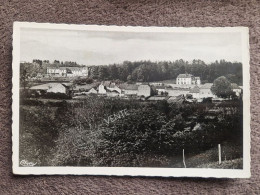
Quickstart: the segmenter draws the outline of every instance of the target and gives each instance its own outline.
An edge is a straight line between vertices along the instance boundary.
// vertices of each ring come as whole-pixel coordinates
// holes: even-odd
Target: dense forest
[[[101,80],[117,80],[132,82],[147,82],[167,80],[171,79],[175,79],[180,74],[187,73],[191,74],[195,76],[199,76],[203,82],[212,82],[220,76],[225,76],[230,82],[235,83],[242,85],[242,64],[237,62],[228,62],[224,60],[217,61],[211,64],[207,64],[200,60],[194,60],[190,63],[186,61],[182,60],[177,60],[172,62],[166,61],[155,62],[147,61],[142,61],[134,62],[126,61],[121,64],[115,64],[107,66],[92,66],[91,68],[90,77]]]

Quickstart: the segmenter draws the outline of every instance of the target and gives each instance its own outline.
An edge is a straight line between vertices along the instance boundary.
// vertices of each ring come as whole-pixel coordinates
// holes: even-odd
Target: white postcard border
[[[12,91],[12,122],[12,153],[13,173],[20,175],[83,175],[93,175],[128,176],[148,176],[171,177],[199,177],[230,178],[248,178],[251,176],[250,169],[250,87],[249,44],[249,31],[247,27],[147,27],[119,26],[85,25],[63,24],[36,23],[22,22],[14,22],[13,29],[13,60],[12,65],[13,75],[12,82],[13,86]],[[19,91],[20,41],[20,28],[32,28],[57,29],[72,30],[115,31],[146,32],[162,32],[201,33],[210,32],[214,33],[229,32],[241,32],[242,46],[243,79],[243,158],[243,169],[217,169],[195,168],[148,168],[142,167],[138,168],[128,167],[53,167],[19,167],[19,160]]]

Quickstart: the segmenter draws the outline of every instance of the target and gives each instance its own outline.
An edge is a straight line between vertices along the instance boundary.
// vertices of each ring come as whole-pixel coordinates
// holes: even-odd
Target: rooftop
[[[200,92],[200,88],[197,86],[196,86],[190,90],[190,93],[199,93]]]
[[[182,88],[178,87],[180,88],[166,88],[167,91],[188,91],[191,89],[186,88]]]
[[[202,85],[201,84],[200,89],[210,89],[212,87],[213,83],[206,83]]]
[[[163,89],[167,88],[163,85],[161,86],[155,86],[156,89]]]
[[[194,76],[190,74],[179,74],[177,78],[190,78]]]
[[[125,84],[120,84],[119,87],[120,89],[131,90],[138,90],[138,85],[134,84],[129,84],[123,83]]]
[[[63,84],[59,83],[47,83],[45,84],[39,85],[31,87],[30,89],[33,90],[46,90],[59,86],[64,86],[65,87]]]
[[[183,103],[185,99],[183,95],[180,95],[176,97],[170,97],[167,101],[167,102],[172,103]]]
[[[231,88],[234,89],[242,89],[235,83],[231,83]]]

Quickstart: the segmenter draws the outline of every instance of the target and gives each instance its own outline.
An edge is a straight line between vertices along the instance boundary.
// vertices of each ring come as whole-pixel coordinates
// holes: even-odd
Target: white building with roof
[[[175,88],[169,87],[171,88],[166,88],[166,93],[167,91],[168,96],[172,97],[176,97],[181,95],[185,95],[189,93],[190,89],[184,88]]]
[[[233,92],[235,92],[235,95],[239,97],[240,96],[242,92],[242,88],[235,83],[231,83],[231,87]]]
[[[199,97],[202,98],[207,98],[209,97],[216,98],[216,95],[213,94],[211,90],[211,88],[213,84],[214,83],[206,83],[200,86],[200,88]]]
[[[133,96],[137,95],[138,91],[138,85],[134,84],[130,84],[122,83],[124,84],[120,84],[119,87],[122,91],[122,92],[124,95]]]
[[[179,74],[176,80],[176,83],[179,85],[199,85],[201,84],[200,77],[194,77],[193,75],[189,74]]]
[[[31,87],[30,90],[37,91],[40,93],[42,92],[40,91],[44,91],[48,93],[59,93],[68,94],[68,86],[67,88],[64,84],[58,83],[48,83],[44,84]]]
[[[57,77],[69,77],[84,76],[88,76],[88,67],[47,67],[47,75]]]
[[[192,98],[197,99],[201,98],[200,97],[200,88],[197,86],[196,86],[190,90],[189,93],[190,94],[192,95]]]

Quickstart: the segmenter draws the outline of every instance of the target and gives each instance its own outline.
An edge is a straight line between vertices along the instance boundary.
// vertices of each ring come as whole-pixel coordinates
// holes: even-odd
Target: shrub
[[[51,92],[47,93],[41,96],[42,98],[53,99],[71,99],[71,97],[66,94],[62,93],[56,93]]]
[[[206,150],[226,140],[242,139],[242,126],[241,122],[242,112],[239,102],[233,103],[225,103],[218,105],[222,111],[215,113],[214,119],[207,119],[208,111],[214,104],[208,103],[184,104],[171,106],[165,101],[157,103],[144,102],[136,100],[122,100],[110,99],[99,97],[92,98],[87,96],[85,100],[73,102],[67,102],[64,100],[55,111],[55,115],[51,116],[51,108],[49,102],[38,108],[43,110],[38,110],[36,114],[24,113],[27,118],[21,118],[22,131],[25,132],[28,127],[32,132],[35,127],[35,132],[31,133],[32,138],[35,148],[40,148],[40,143],[45,145],[46,147],[40,157],[44,164],[51,159],[51,164],[55,166],[61,165],[66,166],[70,165],[77,166],[169,166],[171,157],[181,154],[183,149],[189,153]],[[108,124],[103,121],[108,117],[124,109],[127,110],[128,116],[122,117]],[[221,108],[229,107],[227,112]],[[44,139],[49,140],[43,144]],[[27,141],[23,140],[24,145]]]
[[[20,135],[20,148],[19,146],[20,154],[20,160],[28,160],[29,162],[33,162],[37,163],[37,166],[49,165],[52,158],[52,149],[56,146],[55,141],[58,136],[58,129],[55,124],[54,119],[51,114],[53,111],[52,109],[45,106],[38,106],[33,108],[35,109],[30,108],[29,110],[23,107],[20,107],[20,127],[19,131]]]
[[[41,106],[44,104],[42,102],[36,99],[20,99],[20,103],[21,105],[34,106]]]

